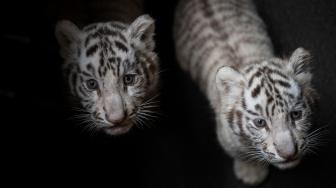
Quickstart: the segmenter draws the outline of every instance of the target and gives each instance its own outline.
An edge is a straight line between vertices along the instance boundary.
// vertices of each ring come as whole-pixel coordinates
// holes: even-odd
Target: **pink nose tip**
[[[277,149],[278,154],[284,159],[287,161],[292,161],[296,159],[297,157],[298,152],[297,147],[293,147],[291,150],[281,149]]]
[[[112,124],[119,124],[123,122],[125,120],[126,116],[122,113],[123,114],[115,115],[116,114],[108,115],[106,114],[105,116],[106,120]]]

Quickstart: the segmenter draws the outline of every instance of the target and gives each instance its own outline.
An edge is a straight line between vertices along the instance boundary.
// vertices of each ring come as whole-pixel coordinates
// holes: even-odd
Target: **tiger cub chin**
[[[151,108],[153,104],[152,96],[156,95],[158,82],[158,73],[159,67],[156,53],[154,53],[154,21],[149,15],[142,15],[137,18],[130,24],[114,21],[102,23],[94,23],[81,29],[71,22],[66,20],[60,21],[56,26],[56,37],[60,46],[60,53],[64,61],[63,65],[64,75],[72,95],[78,100],[82,108],[79,110],[84,113],[82,117],[94,128],[100,129],[111,135],[119,135],[127,132],[135,125],[143,125],[145,119],[150,118]]]
[[[220,144],[224,149],[234,160],[234,171],[237,178],[250,185],[261,183],[266,177],[268,173],[268,163],[282,169],[293,167],[299,163],[303,155],[313,146],[316,139],[314,132],[310,133],[312,107],[315,97],[314,91],[311,86],[312,75],[309,68],[310,54],[302,48],[296,49],[288,59],[279,59],[274,56],[272,44],[267,34],[264,23],[258,16],[252,1],[248,0],[181,0],[176,10],[174,29],[174,35],[177,58],[180,65],[195,81],[206,95],[216,114],[217,134]]]

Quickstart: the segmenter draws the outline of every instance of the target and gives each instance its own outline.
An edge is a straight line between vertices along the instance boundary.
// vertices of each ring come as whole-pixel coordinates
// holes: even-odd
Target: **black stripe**
[[[114,57],[109,57],[108,59],[109,63],[115,63],[116,62],[116,58]]]
[[[269,107],[268,109],[269,105],[267,105],[266,108],[266,116],[269,117]]]
[[[111,23],[111,25],[112,27],[117,29],[122,30],[126,29],[126,27],[124,25],[116,23]]]
[[[255,98],[260,94],[260,91],[261,89],[259,85],[257,87],[253,89],[252,93],[252,97]]]
[[[282,68],[280,64],[274,62],[270,62],[270,64],[280,69]]]
[[[100,28],[97,30],[97,34],[98,33],[101,35],[108,35],[117,36],[117,32],[112,30],[106,26]]]
[[[128,48],[122,43],[118,41],[115,41],[115,43],[116,47],[125,52],[128,52]]]
[[[289,106],[286,100],[283,100],[285,106],[288,107]]]
[[[263,110],[261,106],[262,105],[256,104],[255,107],[256,112],[257,110],[262,116],[263,114]]]
[[[127,43],[127,39],[126,38],[122,33],[118,33],[118,35],[122,41],[122,42]]]
[[[97,28],[97,25],[91,25],[84,28],[85,33],[86,32],[88,32],[93,30]]]
[[[255,112],[248,109],[245,111],[248,112],[250,114],[255,115],[253,116],[258,116],[258,113]]]
[[[260,77],[262,75],[259,69],[255,74],[252,75],[248,83],[248,86],[249,88],[252,84],[254,79]]]
[[[104,66],[105,62],[103,57],[100,57],[99,61],[100,65],[100,66]]]
[[[86,92],[85,92],[81,86],[77,87],[79,88],[79,92],[84,96],[87,97],[88,96]]]
[[[267,105],[269,105],[273,100],[274,102],[274,98],[272,97],[268,97],[267,100]]]
[[[98,49],[98,45],[96,44],[88,48],[86,52],[86,56],[88,57],[94,54]]]
[[[92,77],[92,75],[85,71],[82,72],[83,75],[88,77]]]
[[[265,93],[268,99],[271,98],[271,95],[267,89],[265,89]]]
[[[210,3],[206,1],[202,1],[200,2],[204,5],[202,6],[203,8],[203,15],[207,18],[212,18],[212,16],[213,16],[215,12],[211,9]]]
[[[234,110],[233,108],[230,112],[229,110],[228,117],[228,123],[231,129],[234,130],[233,128],[234,116]]]
[[[278,105],[282,107],[284,106],[283,102],[279,101]]]
[[[280,95],[280,92],[275,86],[274,91],[277,95]]]
[[[275,106],[277,105],[273,104],[272,107],[272,111],[271,109],[272,115],[273,116],[274,116]]]
[[[243,94],[242,99],[242,101],[241,101],[243,109],[245,109],[246,111],[247,107],[246,102]]]
[[[85,47],[87,47],[89,43],[90,40],[94,38],[98,38],[99,37],[99,33],[98,32],[94,32],[96,33],[89,34],[85,40],[85,44],[84,42]]]
[[[98,71],[98,73],[101,78],[105,76],[104,70],[104,66],[99,66]]]
[[[116,76],[119,77],[120,75],[120,70],[121,58],[119,57],[117,57],[117,72]]]
[[[278,70],[268,68],[268,70],[270,74],[274,74],[281,77],[285,79],[289,79],[288,76],[287,76]]]
[[[242,125],[242,112],[238,111],[236,111],[237,120],[236,121],[241,133],[244,134],[244,131]]]
[[[287,82],[280,80],[276,80],[275,83],[276,83],[282,86],[282,87],[289,88],[292,86]]]

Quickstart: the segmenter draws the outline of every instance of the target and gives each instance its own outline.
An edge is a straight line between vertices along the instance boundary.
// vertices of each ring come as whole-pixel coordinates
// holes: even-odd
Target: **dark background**
[[[9,183],[10,187],[23,183],[25,185],[39,185],[45,187],[75,185],[90,185],[96,187],[103,185],[107,187],[180,188],[193,188],[244,187],[233,175],[231,159],[222,151],[217,142],[214,129],[213,113],[210,109],[205,97],[186,75],[180,71],[176,63],[172,38],[173,15],[176,1],[146,0],[146,12],[156,19],[156,31],[157,51],[160,57],[162,70],[161,109],[162,117],[146,129],[135,129],[125,136],[109,137],[103,134],[85,131],[69,119],[67,112],[69,108],[65,103],[58,51],[58,47],[54,35],[54,26],[65,6],[57,1],[34,2],[20,1],[1,2],[1,44],[0,93],[1,183]],[[336,58],[336,1],[332,0],[257,0],[256,5],[268,28],[278,56],[288,56],[295,48],[302,46],[311,51],[314,57],[314,84],[320,95],[319,110],[316,114],[316,127],[329,126],[329,133],[326,137],[328,143],[316,151],[316,155],[310,155],[295,169],[283,171],[272,168],[269,178],[259,187],[336,187],[335,170],[336,144],[334,138],[336,133],[334,113],[336,112],[336,66],[334,62]],[[74,7],[73,16],[79,7]]]

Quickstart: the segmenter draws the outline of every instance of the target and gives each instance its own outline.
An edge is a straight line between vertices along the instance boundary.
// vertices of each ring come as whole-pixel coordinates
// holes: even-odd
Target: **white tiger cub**
[[[116,21],[97,23],[92,24],[80,29],[75,25],[69,21],[65,20],[58,23],[56,27],[56,36],[60,45],[60,53],[64,60],[63,68],[65,77],[72,95],[80,102],[84,112],[84,117],[95,128],[104,130],[107,134],[114,135],[119,135],[128,132],[133,125],[138,124],[143,124],[145,119],[151,118],[152,97],[157,94],[158,79],[158,73],[159,67],[156,53],[153,51],[155,44],[153,37],[154,33],[154,21],[149,15],[142,15],[129,24]]]
[[[310,54],[302,48],[296,49],[288,59],[281,59],[274,57],[272,44],[268,36],[263,22],[258,16],[254,6],[250,0],[181,0],[176,11],[174,29],[174,35],[177,58],[182,68],[189,73],[207,96],[216,115],[217,133],[220,144],[234,160],[234,171],[237,178],[250,185],[254,185],[263,181],[268,173],[267,163],[282,169],[296,166],[314,140],[308,132],[311,124],[310,115],[315,93],[311,86],[312,75],[309,70]]]

